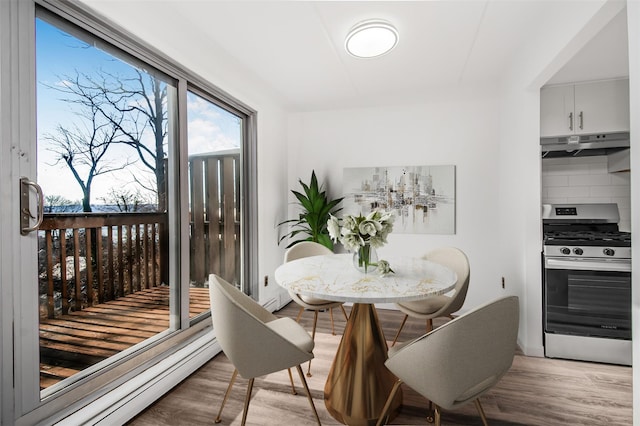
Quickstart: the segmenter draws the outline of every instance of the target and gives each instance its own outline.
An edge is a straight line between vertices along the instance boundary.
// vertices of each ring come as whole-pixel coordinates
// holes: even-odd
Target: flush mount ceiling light
[[[377,19],[364,21],[358,24],[351,29],[345,40],[345,48],[348,53],[356,57],[363,58],[370,58],[384,55],[394,48],[398,41],[398,33],[394,26],[386,21]]]

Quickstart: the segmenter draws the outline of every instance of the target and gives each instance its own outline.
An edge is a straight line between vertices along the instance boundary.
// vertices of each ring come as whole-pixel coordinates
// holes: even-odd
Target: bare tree
[[[82,109],[83,122],[92,122],[93,132],[87,132],[75,125],[70,129],[59,126],[57,137],[48,139],[56,141],[59,147],[62,139],[75,139],[74,151],[84,144],[87,148],[82,152],[89,154],[90,160],[84,163],[90,163],[94,160],[103,161],[106,148],[112,144],[124,144],[134,149],[141,164],[155,176],[154,188],[144,184],[138,175],[133,174],[133,181],[143,188],[156,194],[158,210],[163,211],[166,207],[166,173],[165,169],[167,120],[167,85],[157,77],[134,68],[133,76],[122,76],[99,70],[92,74],[79,74],[63,76],[60,80],[66,82],[61,86],[47,86],[66,95],[65,101]],[[90,190],[90,182],[96,175],[91,173],[84,179],[79,179],[77,169],[68,164],[83,190],[83,194]],[[94,170],[101,174],[124,168],[101,167],[97,162]],[[102,138],[103,146],[88,133],[100,132],[103,137],[108,130],[110,138]],[[152,134],[152,142],[147,142],[147,134]],[[127,160],[125,166],[131,163]]]
[[[79,103],[83,106],[78,114],[81,124],[73,124],[68,126],[58,125],[55,133],[45,135],[45,139],[51,142],[50,150],[55,153],[56,163],[62,162],[67,165],[83,192],[82,205],[84,212],[91,212],[91,189],[94,179],[98,176],[124,168],[131,163],[127,160],[117,165],[113,165],[105,156],[111,144],[117,140],[119,130],[109,121],[104,120],[96,107],[87,102],[94,98],[91,93],[84,90],[77,79],[74,87],[78,89],[78,99],[70,101]]]
[[[58,212],[66,212],[71,211],[74,202],[61,195],[48,195],[44,197],[45,205],[43,210],[47,213],[52,213],[55,209],[57,213]]]
[[[115,205],[120,212],[136,212],[149,211],[149,205],[151,204],[147,198],[138,190],[134,191],[117,188],[119,189],[112,188],[107,196],[101,198],[105,204]]]
[[[157,196],[158,210],[163,211],[166,206],[166,173],[165,169],[167,122],[167,84],[155,76],[134,68],[135,76],[131,77],[126,77],[101,71],[93,78],[87,77],[87,83],[93,91],[100,93],[100,98],[90,100],[97,109],[119,132],[121,136],[117,143],[125,144],[134,149],[142,164],[155,175],[155,185],[153,189]],[[145,142],[145,132],[150,130],[153,135],[153,140],[150,144]],[[151,189],[143,186],[136,176],[134,180],[144,188]]]
[[[129,112],[138,118],[142,117],[153,132],[154,144],[151,149],[142,143],[139,133],[128,132],[120,126],[122,133],[128,137],[127,144],[136,149],[141,160],[155,175],[158,201],[158,210],[163,211],[166,207],[166,174],[165,165],[166,151],[164,147],[166,138],[167,126],[167,112],[166,108],[167,94],[167,85],[156,77],[136,70],[137,78],[133,80],[138,86],[128,93],[130,99],[139,99],[141,103],[134,102],[124,109],[120,108],[121,112]]]

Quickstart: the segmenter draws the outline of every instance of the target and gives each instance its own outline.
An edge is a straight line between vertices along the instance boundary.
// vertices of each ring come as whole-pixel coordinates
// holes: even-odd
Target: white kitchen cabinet
[[[575,133],[574,118],[574,85],[562,85],[545,87],[541,88],[540,101],[541,137],[562,136]]]
[[[550,137],[619,132],[628,132],[630,128],[629,111],[629,84],[627,79],[619,79],[594,82],[590,82],[543,87],[541,91],[541,137]]]

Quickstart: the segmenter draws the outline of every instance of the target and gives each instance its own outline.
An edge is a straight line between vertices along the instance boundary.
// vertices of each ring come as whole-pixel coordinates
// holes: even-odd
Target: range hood
[[[626,132],[612,133],[588,135],[576,135],[560,137],[546,138],[540,138],[542,158],[590,156],[599,155],[607,155],[630,147],[630,134]]]

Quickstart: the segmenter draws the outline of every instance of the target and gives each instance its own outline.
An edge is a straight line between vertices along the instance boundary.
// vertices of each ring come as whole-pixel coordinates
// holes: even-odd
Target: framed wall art
[[[372,167],[345,168],[343,176],[343,215],[360,213],[365,215],[374,210],[392,211],[395,215],[393,233],[455,234],[455,165],[426,166]]]

